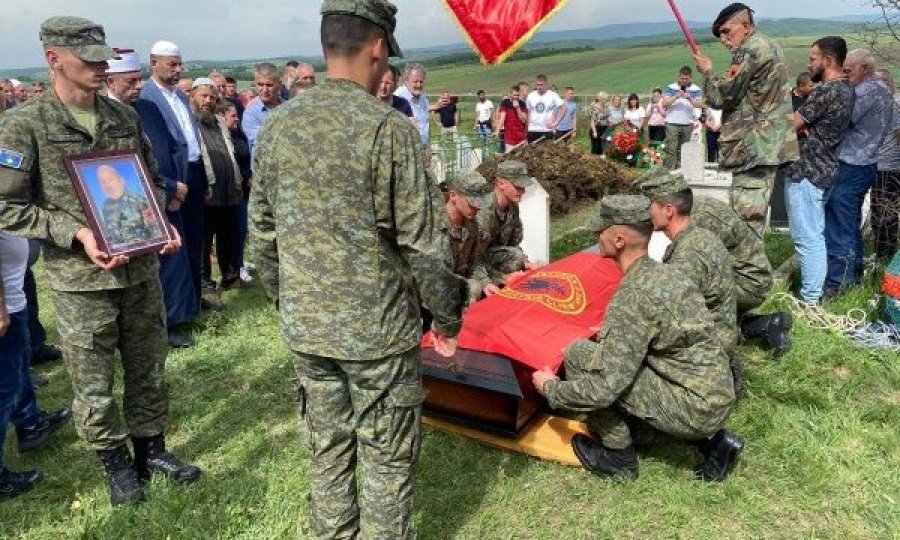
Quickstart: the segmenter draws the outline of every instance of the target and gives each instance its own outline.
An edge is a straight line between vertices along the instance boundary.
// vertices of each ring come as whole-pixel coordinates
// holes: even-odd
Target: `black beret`
[[[747,10],[752,14],[754,11],[743,3],[737,2],[738,3],[733,3],[723,9],[714,22],[712,28],[712,33],[716,38],[720,38],[720,28],[732,18],[742,11]]]

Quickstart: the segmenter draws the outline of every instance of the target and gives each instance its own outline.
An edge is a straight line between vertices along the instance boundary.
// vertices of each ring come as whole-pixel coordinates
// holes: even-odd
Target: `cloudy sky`
[[[178,43],[186,59],[207,59],[218,60],[318,54],[319,0],[0,0],[0,69],[41,66],[42,58],[37,38],[39,24],[49,16],[67,14],[87,17],[104,25],[110,45],[140,50],[144,56],[154,40],[165,39]],[[661,21],[670,15],[665,0],[570,0],[569,4],[542,29],[561,30],[593,27],[616,23]],[[440,0],[393,0],[399,9],[398,40],[403,48],[414,48],[459,42],[462,38]],[[748,0],[760,17],[827,17],[870,12],[865,0]],[[728,0],[680,0],[683,12],[688,20],[711,21]]]

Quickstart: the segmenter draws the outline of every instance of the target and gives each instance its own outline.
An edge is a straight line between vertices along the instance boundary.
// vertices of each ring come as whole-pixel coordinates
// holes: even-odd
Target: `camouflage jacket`
[[[736,345],[738,337],[736,311],[736,298],[733,262],[724,245],[714,233],[692,224],[678,235],[668,247],[662,261],[676,267],[697,285],[704,297],[706,305],[713,317],[718,342],[726,352],[731,353]]]
[[[591,376],[574,380],[547,382],[546,394],[551,407],[584,412],[589,412],[608,407],[629,389],[640,370],[650,370],[662,383],[678,387],[684,397],[683,402],[692,410],[680,412],[693,417],[727,414],[735,403],[731,370],[726,354],[715,340],[712,319],[698,288],[675,267],[656,263],[645,256],[631,265],[608,307],[603,326],[595,341],[577,340],[565,350],[566,363],[575,362],[593,372]]]
[[[443,335],[454,336],[459,332],[465,283],[448,268],[445,223],[435,202],[436,190],[427,182],[417,132],[407,118],[367,93],[361,86],[346,80],[330,79],[271,111],[257,138],[251,205],[251,240],[261,278],[269,296],[279,304],[283,332],[290,347],[297,352],[353,361],[374,360],[407,351],[419,344],[421,328],[420,299],[433,313],[436,327]]]
[[[140,283],[158,274],[158,258],[154,253],[132,258],[129,263],[110,271],[102,270],[91,261],[74,238],[78,230],[86,226],[87,221],[65,165],[64,158],[92,152],[116,150],[134,150],[143,158],[160,207],[165,205],[165,183],[158,173],[155,159],[148,141],[142,131],[139,118],[132,108],[102,96],[94,98],[97,117],[96,136],[92,138],[76,121],[54,92],[49,91],[39,98],[27,102],[0,117],[0,149],[22,157],[19,163],[0,165],[0,228],[13,234],[43,241],[49,286],[55,290],[72,292],[117,289]]]
[[[730,206],[723,202],[709,197],[695,196],[691,217],[694,225],[709,231],[716,235],[728,250],[733,262],[735,283],[739,291],[757,292],[756,296],[764,298],[773,286],[773,276],[771,264],[766,254],[763,242],[755,230],[739,217]]]
[[[157,223],[147,219],[145,213],[150,208],[146,197],[126,191],[123,196],[118,199],[107,198],[102,208],[103,226],[108,242],[113,245],[124,244],[145,238],[161,236],[161,232]]]
[[[466,279],[468,288],[468,303],[473,302],[479,298],[484,288],[493,281],[484,265],[483,257],[491,240],[490,232],[479,230],[477,219],[465,220],[464,226],[458,229],[450,226],[448,236],[450,253],[452,257],[452,266],[454,273]]]
[[[524,232],[517,204],[510,204],[505,212],[501,212],[495,194],[491,207],[480,210],[477,215],[478,225],[478,230],[490,235],[490,244],[483,257],[484,264],[492,280],[497,281],[505,274],[523,269],[523,265],[528,259],[524,252],[519,246],[523,240]]]
[[[704,73],[704,93],[707,106],[723,110],[722,126],[719,139],[719,163],[722,168],[736,172],[742,172],[758,166],[775,166],[794,161],[800,157],[796,132],[792,120],[791,83],[784,54],[780,46],[766,35],[756,32],[733,52],[732,65],[727,75],[718,75],[710,70]]]

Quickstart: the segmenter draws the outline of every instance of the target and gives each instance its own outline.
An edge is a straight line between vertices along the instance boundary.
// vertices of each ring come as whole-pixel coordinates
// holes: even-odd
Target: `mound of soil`
[[[598,156],[592,154],[577,142],[543,140],[532,144],[526,144],[510,153],[485,162],[477,170],[488,179],[494,179],[498,164],[507,160],[518,160],[527,164],[530,174],[535,177],[549,194],[551,205],[551,215],[555,216],[564,215],[574,206],[587,200],[597,200],[609,194],[628,193],[633,192],[632,183],[638,174],[635,170],[605,161]]]

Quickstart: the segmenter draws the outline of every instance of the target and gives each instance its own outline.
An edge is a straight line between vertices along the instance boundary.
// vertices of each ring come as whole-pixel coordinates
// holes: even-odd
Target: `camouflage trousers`
[[[757,234],[762,238],[769,209],[769,203],[773,190],[778,166],[759,166],[747,171],[734,174],[730,194],[730,205],[742,220],[748,223]]]
[[[589,431],[600,439],[605,446],[619,449],[627,447],[633,443],[629,421],[634,424],[636,420],[666,434],[685,440],[695,440],[706,439],[720,430],[731,411],[732,407],[711,408],[700,398],[662,378],[645,366],[639,372],[632,386],[610,407],[589,413],[587,420]],[[568,376],[571,380],[579,376],[570,372],[570,363],[566,362]],[[597,376],[585,372],[583,376]]]
[[[370,362],[354,362],[337,360],[295,352],[294,364],[298,379],[298,411],[309,451],[310,523],[314,536],[323,539],[353,538],[390,539],[407,539],[415,537],[412,520],[415,468],[418,460],[421,437],[421,407],[424,400],[419,347],[405,353]],[[357,491],[357,461],[360,466]]]
[[[73,413],[76,430],[92,450],[109,450],[124,444],[128,436],[149,437],[163,432],[168,412],[168,390],[164,375],[168,346],[161,286],[157,276],[144,282],[123,289],[82,292],[55,292],[56,322],[61,337],[65,363],[73,388]],[[120,350],[124,383],[122,415],[117,405],[113,393],[115,367],[115,351]]]

